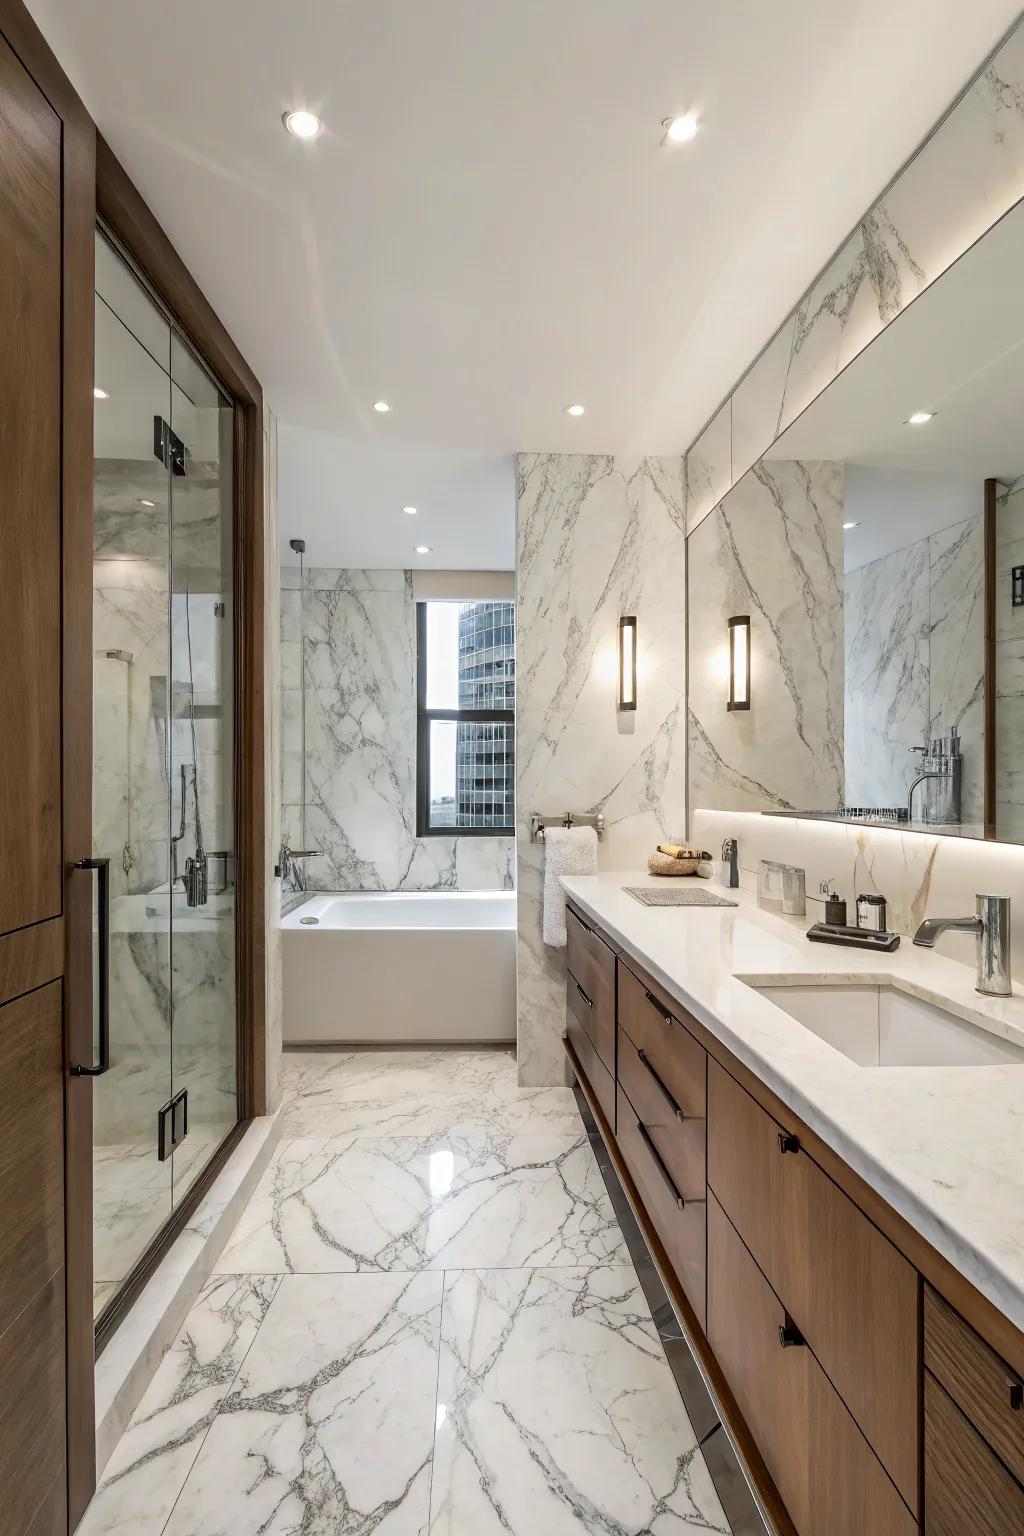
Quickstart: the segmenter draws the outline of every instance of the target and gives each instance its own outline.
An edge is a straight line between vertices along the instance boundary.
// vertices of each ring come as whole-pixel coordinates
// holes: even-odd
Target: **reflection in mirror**
[[[690,804],[695,807],[797,813],[1024,842],[1024,540],[1024,207],[1017,208],[900,315],[805,411],[692,534],[688,546],[690,665]],[[730,614],[751,613],[751,709],[741,714],[727,710],[727,622]]]

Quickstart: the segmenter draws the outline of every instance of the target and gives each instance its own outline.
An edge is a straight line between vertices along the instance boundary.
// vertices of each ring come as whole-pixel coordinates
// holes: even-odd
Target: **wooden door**
[[[91,1091],[87,1079],[70,1077],[71,1061],[91,1055],[91,874],[74,867],[89,853],[91,730],[91,513],[90,500],[94,147],[84,114],[22,6],[0,0],[0,799],[0,1482],[4,1536],[60,1536],[80,1515],[94,1482],[91,1299]]]

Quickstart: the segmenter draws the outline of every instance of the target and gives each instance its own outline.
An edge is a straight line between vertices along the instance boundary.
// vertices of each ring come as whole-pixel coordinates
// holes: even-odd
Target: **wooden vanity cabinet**
[[[633,961],[570,910],[566,1034],[570,1063],[592,1108],[645,1235],[772,1518],[792,1536],[1024,1536],[1024,1339],[710,1033]],[[970,1320],[965,1320],[931,1284],[937,1277]],[[1017,1360],[1014,1370],[977,1329]]]
[[[924,1299],[925,1421],[925,1534],[932,1536],[1019,1536],[1024,1530],[1024,1380],[927,1284]]]

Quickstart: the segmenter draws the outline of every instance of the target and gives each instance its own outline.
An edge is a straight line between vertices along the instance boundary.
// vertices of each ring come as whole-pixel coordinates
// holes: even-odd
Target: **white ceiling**
[[[338,0],[176,0],[105,0],[102,6],[28,0],[31,8],[99,124],[261,378],[281,423],[281,538],[302,533],[316,563],[407,564],[410,523],[435,552],[424,565],[477,567],[513,561],[511,455],[517,450],[681,452],[850,227],[1017,14],[1017,0],[775,0],[723,0],[701,5],[674,0],[384,0],[358,6]],[[300,104],[321,114],[329,131],[307,146],[283,133],[280,112]],[[660,119],[692,108],[703,125],[693,144],[661,149]],[[578,422],[562,414],[577,399],[589,408]],[[396,407],[386,418],[370,410],[381,395]],[[401,516],[405,500],[421,506],[417,520]]]

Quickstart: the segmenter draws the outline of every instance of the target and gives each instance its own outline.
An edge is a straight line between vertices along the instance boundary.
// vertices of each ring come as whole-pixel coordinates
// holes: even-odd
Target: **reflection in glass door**
[[[169,320],[112,245],[97,236],[94,510],[94,693],[93,856],[110,860],[110,1068],[94,1085],[94,1270],[96,1316],[114,1300],[237,1118],[234,907],[231,404],[183,344]]]

